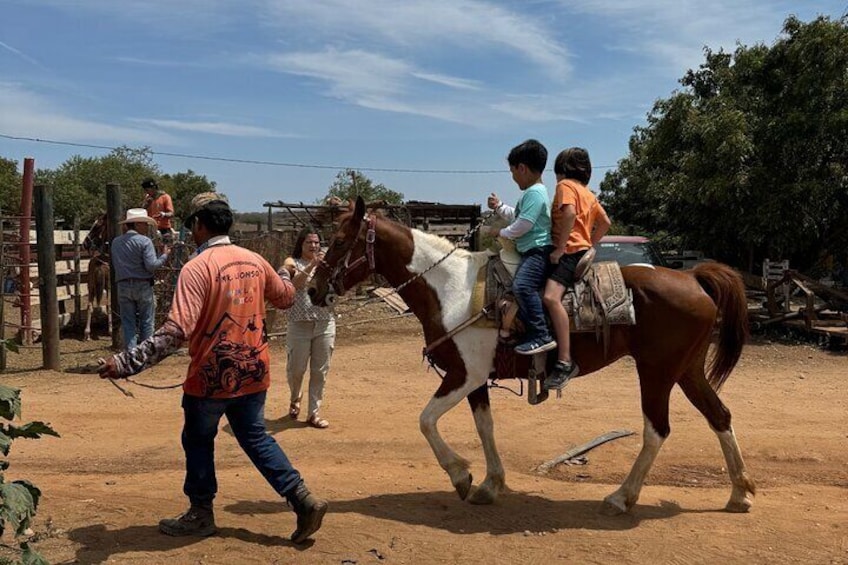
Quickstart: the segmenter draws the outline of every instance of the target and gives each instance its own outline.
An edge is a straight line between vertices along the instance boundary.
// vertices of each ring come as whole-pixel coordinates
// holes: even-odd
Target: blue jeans
[[[549,255],[552,249],[547,247],[535,248],[523,254],[513,280],[513,290],[519,309],[519,317],[525,326],[527,339],[551,337],[546,321],[540,292],[546,282],[549,266]]]
[[[186,458],[186,474],[183,490],[193,506],[210,507],[217,492],[217,484],[214,460],[214,440],[217,434],[219,421],[225,414],[239,444],[254,465],[277,493],[287,498],[302,481],[300,474],[293,466],[277,442],[267,433],[264,417],[266,390],[258,393],[227,399],[213,399],[183,395],[184,424],[182,442]]]
[[[141,280],[126,280],[117,282],[118,298],[118,304],[125,349],[130,350],[153,334],[155,306],[153,289],[149,281]]]

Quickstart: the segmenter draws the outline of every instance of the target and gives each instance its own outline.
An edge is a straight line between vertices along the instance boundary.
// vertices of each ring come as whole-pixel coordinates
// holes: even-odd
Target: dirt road
[[[340,335],[326,395],[327,430],[316,430],[286,419],[285,355],[280,341],[272,352],[274,382],[266,415],[269,428],[315,491],[331,500],[331,509],[314,543],[300,549],[287,542],[295,517],[252,467],[225,424],[217,441],[219,495],[215,504],[220,534],[203,540],[170,538],[157,533],[157,520],[183,512],[180,391],[153,391],[129,385],[136,398],[127,398],[97,377],[41,371],[4,375],[4,382],[24,389],[24,420],[48,420],[63,437],[14,442],[7,480],[28,477],[45,493],[36,521],[37,547],[53,563],[262,563],[348,564],[397,563],[848,563],[848,358],[845,353],[829,353],[805,345],[751,344],[723,391],[750,472],[759,487],[752,513],[740,515],[721,512],[731,491],[719,445],[706,423],[678,390],[672,397],[672,432],[631,515],[609,518],[598,513],[600,502],[624,478],[640,447],[642,423],[634,365],[626,359],[599,373],[570,384],[562,398],[532,408],[523,399],[495,390],[492,396],[497,438],[511,490],[493,506],[476,508],[459,500],[418,429],[418,415],[440,378],[421,363],[422,338],[414,320],[403,319],[351,328]],[[482,454],[469,409],[463,404],[444,418],[440,428],[450,443],[472,462],[476,481],[486,474]],[[616,428],[638,432],[590,451],[586,466],[560,466],[544,477],[533,469],[574,446]],[[154,385],[180,382],[188,359],[174,356],[137,379]],[[62,356],[67,365],[102,354],[96,346],[79,343],[77,356]]]

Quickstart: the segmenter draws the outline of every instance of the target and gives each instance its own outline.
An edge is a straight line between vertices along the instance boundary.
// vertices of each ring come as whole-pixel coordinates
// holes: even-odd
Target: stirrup
[[[528,395],[527,400],[530,405],[536,405],[542,403],[549,397],[549,391],[544,389],[543,382],[546,375],[545,370],[547,353],[540,353],[533,355],[532,363],[528,373]]]

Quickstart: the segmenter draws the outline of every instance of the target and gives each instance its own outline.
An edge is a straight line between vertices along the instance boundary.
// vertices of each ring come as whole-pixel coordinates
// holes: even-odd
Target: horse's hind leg
[[[734,433],[731,424],[731,414],[708,383],[704,374],[703,366],[686,373],[679,383],[686,396],[690,401],[705,417],[718,438],[725,458],[728,470],[733,486],[730,498],[725,508],[729,512],[748,512],[752,504],[751,496],[755,493],[755,483],[747,474],[744,462]]]
[[[459,456],[444,440],[439,433],[437,425],[438,421],[446,412],[454,407],[481,384],[472,382],[464,375],[448,372],[443,379],[436,393],[430,400],[420,416],[419,423],[421,431],[430,445],[440,465],[448,474],[454,487],[462,500],[466,500],[471,490],[472,484],[472,477],[469,470],[470,464],[467,460]]]
[[[668,384],[664,381],[660,383],[661,389],[655,390],[648,390],[650,381],[657,381],[645,376],[650,372],[640,368],[641,398],[644,422],[642,447],[626,479],[618,489],[604,499],[604,504],[601,510],[604,514],[614,515],[628,512],[637,502],[646,477],[652,466],[664,442],[670,434],[669,415],[669,403],[670,391],[673,384],[669,379]]]
[[[90,296],[86,310],[86,320],[84,332],[84,341],[89,341],[91,338],[91,330],[92,308],[91,299]]]
[[[487,385],[482,385],[471,393],[468,397],[478,434],[481,440],[487,464],[487,474],[485,479],[472,493],[468,500],[471,504],[492,504],[505,487],[505,475],[502,463],[495,445],[493,423]]]

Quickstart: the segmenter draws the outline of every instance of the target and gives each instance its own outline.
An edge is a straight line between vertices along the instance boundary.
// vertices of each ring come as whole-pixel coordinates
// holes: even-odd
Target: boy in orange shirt
[[[579,368],[572,358],[570,348],[570,329],[568,315],[562,303],[562,299],[567,287],[573,286],[576,281],[574,277],[576,266],[587,250],[594,246],[609,229],[610,221],[604,209],[587,185],[591,177],[591,161],[585,148],[573,147],[563,151],[557,156],[554,167],[557,183],[552,208],[552,237],[554,249],[549,258],[553,266],[544,291],[543,301],[555,330],[558,347],[558,359],[553,370],[546,378],[543,385],[546,390],[561,390],[569,380],[579,374]]]

